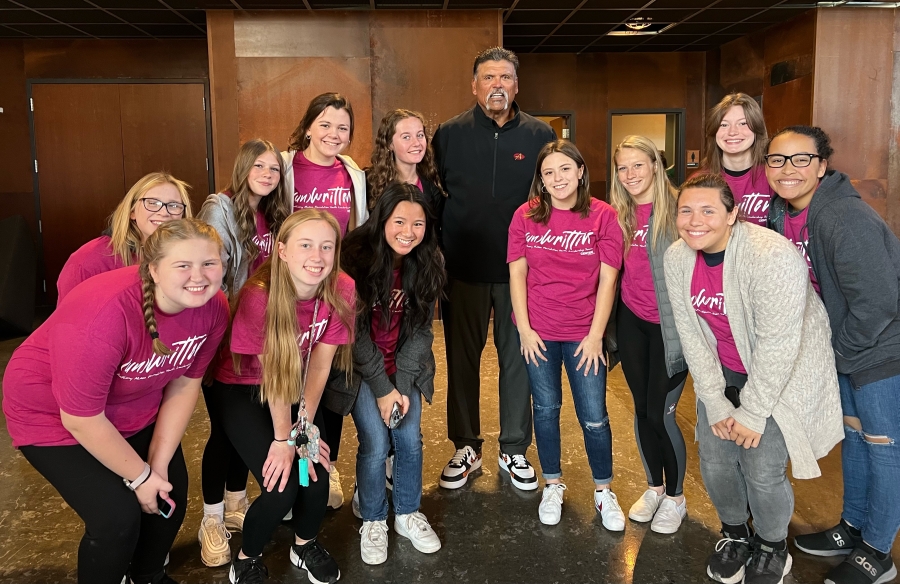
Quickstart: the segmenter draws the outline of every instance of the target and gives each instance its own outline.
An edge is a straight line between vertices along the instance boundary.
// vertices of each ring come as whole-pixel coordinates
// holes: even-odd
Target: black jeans
[[[269,493],[262,485],[264,479],[262,469],[275,436],[269,406],[259,402],[259,386],[231,385],[215,381],[210,391],[220,392],[217,398],[221,406],[222,421],[227,435],[261,487],[261,493],[250,506],[244,521],[242,550],[247,557],[259,556],[275,530],[289,510],[293,510],[293,526],[297,537],[306,540],[313,539],[318,533],[325,514],[329,491],[328,473],[321,464],[314,465],[318,480],[303,488],[299,487],[299,465],[296,458],[293,470],[284,491],[279,492],[276,487]],[[314,422],[321,427],[321,414],[317,412]],[[296,418],[298,408],[295,404],[292,408],[292,419]]]
[[[85,533],[79,546],[78,559],[78,584],[119,584],[128,569],[134,578],[146,578],[163,570],[165,559],[184,520],[187,502],[188,474],[181,446],[176,449],[168,468],[168,480],[173,486],[170,496],[177,506],[170,518],[143,513],[135,494],[124,485],[122,478],[107,468],[81,445],[66,446],[23,446],[20,450],[29,463],[48,480],[85,523]],[[146,460],[155,425],[151,425],[126,439],[140,456]]]
[[[521,354],[518,334],[511,317],[512,309],[509,283],[474,283],[452,280],[449,284],[449,298],[441,303],[448,367],[448,392],[447,401],[448,435],[457,449],[468,446],[480,452],[482,443],[480,413],[480,369],[482,352],[486,344],[492,308],[494,314],[493,331],[499,366],[499,389],[500,447],[506,454],[525,454],[532,440],[532,414],[530,388],[524,360]]]
[[[636,316],[623,302],[619,302],[617,316],[617,332],[619,351],[623,372],[633,396],[635,407],[635,434],[649,484],[656,487],[666,485],[666,494],[674,497],[682,494],[686,463],[686,446],[675,416],[677,404],[681,396],[687,375],[687,370],[669,378],[666,367],[665,349],[660,325],[646,321]]]
[[[238,492],[246,489],[248,469],[227,436],[221,421],[222,417],[219,412],[220,406],[217,392],[211,390],[211,386],[203,385],[203,393],[210,421],[210,434],[202,455],[201,472],[201,479],[204,504],[212,505],[222,502],[225,488],[231,492]]]

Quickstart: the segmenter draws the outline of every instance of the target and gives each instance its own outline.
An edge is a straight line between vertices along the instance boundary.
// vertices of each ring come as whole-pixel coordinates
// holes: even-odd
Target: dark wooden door
[[[41,213],[41,231],[46,289],[46,302],[52,305],[56,302],[56,282],[62,267],[72,252],[89,240],[99,236],[105,227],[108,216],[123,197],[125,191],[120,116],[119,87],[113,84],[34,84],[32,94],[34,109],[34,125]]]
[[[72,252],[104,230],[109,216],[133,184],[148,172],[165,170],[190,184],[192,204],[195,213],[209,191],[207,164],[207,128],[204,107],[204,85],[192,84],[88,84],[33,84],[32,91],[42,231],[44,271],[47,291],[44,301],[52,306],[56,301],[56,282],[62,267]]]
[[[201,204],[210,191],[208,178],[207,161],[206,119],[204,107],[204,86],[200,84],[124,84],[120,86],[120,96],[125,177],[126,183],[130,185],[149,172],[165,170],[189,184],[193,210],[198,213]]]

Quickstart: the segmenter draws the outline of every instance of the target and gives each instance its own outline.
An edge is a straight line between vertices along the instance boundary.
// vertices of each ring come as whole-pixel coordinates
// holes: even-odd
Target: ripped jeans
[[[583,365],[581,371],[575,371],[580,357],[573,356],[580,342],[545,341],[547,361],[526,364],[531,390],[533,405],[534,430],[542,474],[545,479],[556,479],[562,476],[561,467],[560,412],[562,401],[562,366],[565,365],[573,397],[576,413],[583,432],[586,451],[594,482],[598,484],[608,484],[612,479],[612,437],[606,405],[606,367],[601,363],[599,374],[594,373],[592,368],[586,377]]]
[[[842,517],[851,525],[861,530],[864,541],[880,552],[889,552],[900,527],[900,507],[897,503],[897,495],[900,482],[900,375],[854,388],[848,375],[838,374],[843,415],[858,418],[862,428],[861,432],[845,425],[845,438],[842,444],[842,460],[844,492]]]

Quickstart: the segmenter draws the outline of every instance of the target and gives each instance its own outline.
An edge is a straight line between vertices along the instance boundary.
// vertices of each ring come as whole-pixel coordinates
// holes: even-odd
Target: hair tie
[[[152,332],[150,333],[151,339],[155,340],[159,339],[159,333],[157,332]]]

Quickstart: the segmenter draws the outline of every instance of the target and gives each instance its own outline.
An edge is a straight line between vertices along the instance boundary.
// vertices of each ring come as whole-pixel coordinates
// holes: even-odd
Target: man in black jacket
[[[494,341],[498,352],[500,375],[500,468],[509,474],[514,485],[523,490],[537,489],[537,477],[525,455],[532,438],[532,417],[529,385],[516,330],[511,319],[512,310],[506,254],[509,225],[515,210],[527,200],[538,153],[543,146],[557,137],[549,125],[521,111],[513,100],[518,91],[516,54],[497,46],[481,53],[475,58],[472,89],[477,101],[475,107],[441,124],[433,139],[441,180],[448,195],[442,215],[443,242],[449,279],[448,300],[442,303],[448,366],[448,434],[457,451],[443,471],[439,485],[452,489],[464,486],[470,473],[481,467],[480,405],[480,357],[486,343],[492,308],[494,313]]]

